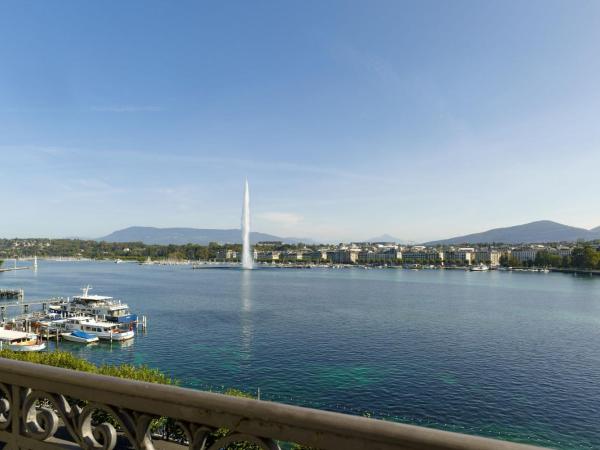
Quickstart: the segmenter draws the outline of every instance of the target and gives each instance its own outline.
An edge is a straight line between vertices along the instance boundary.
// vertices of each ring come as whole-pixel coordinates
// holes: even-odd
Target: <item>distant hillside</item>
[[[206,229],[184,228],[165,228],[143,227],[135,226],[116,231],[106,236],[97,239],[98,241],[115,242],[142,242],[146,244],[154,244],[163,245],[174,244],[181,245],[191,243],[205,245],[211,242],[226,243],[241,243],[241,229]],[[281,241],[287,243],[296,243],[300,242],[311,243],[311,239],[288,238],[284,238],[264,233],[256,232],[251,232],[250,237],[251,243],[263,241]]]
[[[556,222],[544,220],[510,227],[492,229],[484,232],[435,241],[427,242],[426,245],[441,245],[487,243],[493,242],[514,244],[523,243],[560,242],[560,241],[571,242],[581,239],[588,240],[600,238],[600,227],[590,230],[564,225]]]

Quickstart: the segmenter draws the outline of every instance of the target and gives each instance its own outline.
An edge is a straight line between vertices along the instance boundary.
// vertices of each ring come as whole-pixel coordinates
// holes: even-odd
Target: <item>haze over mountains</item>
[[[96,240],[110,242],[141,242],[148,244],[166,245],[171,244],[182,245],[190,243],[203,245],[207,245],[211,242],[224,243],[241,243],[241,229],[207,229],[185,228],[161,228],[134,226],[119,230]],[[250,232],[250,240],[252,244],[262,241],[280,241],[291,244],[301,242],[309,243],[313,240],[288,237],[281,237],[269,234],[257,232]]]
[[[455,237],[447,239],[427,242],[426,245],[450,245],[454,244],[497,243],[517,244],[522,243],[565,242],[573,242],[580,239],[587,240],[600,239],[600,226],[589,230],[570,226],[547,220],[543,220],[520,225],[508,227],[492,229],[484,232]]]

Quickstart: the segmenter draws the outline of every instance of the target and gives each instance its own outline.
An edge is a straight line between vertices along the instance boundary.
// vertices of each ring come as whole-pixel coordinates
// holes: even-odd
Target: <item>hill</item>
[[[485,243],[490,243],[494,242],[511,244],[526,243],[557,242],[572,242],[581,239],[588,240],[600,238],[600,227],[590,230],[570,226],[547,220],[543,220],[515,226],[493,229],[483,232],[450,238],[442,240],[427,242],[426,245],[447,245]]]
[[[119,230],[114,232],[106,236],[96,239],[99,241],[114,242],[142,242],[146,244],[152,244],[165,245],[172,244],[181,245],[190,243],[206,245],[211,242],[226,243],[241,243],[241,229],[207,229],[185,228],[162,228],[134,226]],[[311,243],[311,239],[288,238],[284,238],[269,234],[257,232],[251,232],[250,237],[251,243],[266,241],[281,241],[287,243],[296,243],[300,242]]]

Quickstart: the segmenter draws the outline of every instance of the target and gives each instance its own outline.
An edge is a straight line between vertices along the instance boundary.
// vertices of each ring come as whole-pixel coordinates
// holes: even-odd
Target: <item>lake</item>
[[[148,330],[128,345],[102,343],[86,347],[62,342],[60,347],[96,363],[122,363],[143,364],[161,369],[188,387],[219,391],[232,387],[255,393],[259,387],[262,399],[380,418],[450,430],[567,449],[600,448],[600,279],[560,274],[436,270],[292,269],[265,269],[250,271],[209,269],[191,270],[189,266],[145,266],[104,262],[58,262],[41,260],[37,273],[28,270],[0,273],[0,288],[24,288],[27,300],[79,294],[86,283],[94,286],[91,293],[110,295],[129,303],[133,311],[148,316]]]

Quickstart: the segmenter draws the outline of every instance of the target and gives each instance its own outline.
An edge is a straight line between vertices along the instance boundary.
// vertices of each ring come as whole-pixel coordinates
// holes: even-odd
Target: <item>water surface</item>
[[[85,347],[65,342],[61,347],[97,363],[134,363],[160,368],[189,387],[216,390],[234,387],[253,392],[260,388],[262,398],[356,414],[364,414],[432,427],[568,449],[600,447],[600,279],[557,274],[488,272],[339,269],[283,270],[193,270],[185,266],[144,266],[98,262],[39,262],[39,272],[21,271],[0,274],[0,287],[24,287],[27,300],[78,294],[83,285],[92,284],[94,293],[112,295],[128,302],[133,310],[148,316],[148,332],[127,346],[106,343]]]

